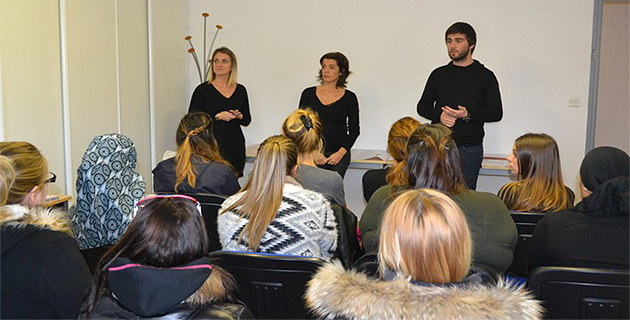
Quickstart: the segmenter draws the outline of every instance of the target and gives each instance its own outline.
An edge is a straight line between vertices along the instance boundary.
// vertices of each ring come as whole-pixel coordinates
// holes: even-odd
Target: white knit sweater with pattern
[[[337,246],[337,227],[334,214],[328,201],[324,196],[319,193],[305,189],[296,183],[287,181],[284,186],[281,206],[276,217],[270,224],[261,240],[258,252],[266,253],[294,255],[321,258],[328,260],[332,258]],[[219,213],[218,220],[218,231],[223,250],[236,251],[251,251],[247,245],[247,239],[245,235],[240,242],[238,237],[250,219],[238,215],[235,210],[221,213],[243,195],[242,191],[225,200]]]

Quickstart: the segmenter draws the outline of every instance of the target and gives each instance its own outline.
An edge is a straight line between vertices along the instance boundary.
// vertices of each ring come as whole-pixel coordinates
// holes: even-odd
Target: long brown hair
[[[432,188],[450,194],[457,194],[468,190],[464,182],[461,170],[459,155],[457,147],[452,138],[452,131],[441,124],[425,124],[419,126],[411,135],[408,141],[407,148],[407,157],[405,168],[408,175],[408,185],[413,188],[417,189],[422,188]]]
[[[107,269],[117,257],[124,257],[143,265],[160,268],[168,268],[182,265],[203,257],[207,255],[209,242],[203,219],[192,200],[177,198],[157,198],[148,201],[138,212],[119,241],[105,253],[99,262],[94,277],[93,284],[84,299],[82,311],[89,313],[95,306],[103,289],[107,288]]]
[[[516,139],[515,146],[519,172],[518,171],[519,181],[510,183],[501,189],[499,196],[510,210],[541,212],[556,211],[563,210],[573,205],[568,197],[566,188],[562,177],[559,152],[557,144],[553,137],[543,133],[528,133]]]
[[[243,194],[238,200],[221,212],[221,214],[234,210],[242,217],[248,218],[248,222],[239,236],[239,242],[246,235],[250,250],[257,250],[261,240],[269,225],[275,218],[281,205],[284,185],[286,176],[290,174],[297,164],[298,153],[297,147],[292,140],[282,135],[278,135],[267,138],[260,144],[254,166],[248,180],[241,190]]]
[[[216,162],[224,164],[232,168],[230,164],[222,158],[216,141],[212,133],[213,123],[210,115],[204,112],[187,113],[180,121],[176,134],[176,141],[178,148],[175,159],[176,167],[176,179],[175,190],[186,178],[188,184],[194,188],[196,183],[196,174],[195,169],[191,162],[191,157],[194,155],[204,162]]]
[[[390,129],[388,136],[387,147],[388,152],[396,162],[388,172],[386,176],[386,180],[388,184],[398,186],[403,186],[408,184],[407,178],[407,174],[405,170],[405,160],[407,157],[407,142],[410,136],[417,128],[421,123],[417,120],[411,117],[403,117],[395,122]]]
[[[381,273],[384,274],[386,268],[395,272],[398,277],[405,278],[409,277],[417,281],[437,283],[460,282],[468,273],[472,257],[472,242],[465,216],[455,202],[445,195],[435,190],[427,189],[405,191],[393,201],[384,214],[381,225],[379,247],[379,259],[381,266]]]

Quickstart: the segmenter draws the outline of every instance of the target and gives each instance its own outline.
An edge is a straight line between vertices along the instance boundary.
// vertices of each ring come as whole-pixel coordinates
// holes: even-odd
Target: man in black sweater
[[[497,80],[493,72],[486,68],[476,60],[471,59],[476,45],[476,32],[468,23],[458,22],[448,28],[445,36],[448,53],[452,61],[448,64],[434,70],[428,78],[423,94],[417,106],[418,114],[434,123],[441,123],[453,130],[453,138],[458,146],[464,179],[469,189],[476,189],[477,180],[483,157],[484,122],[500,121],[503,115],[501,99]]]

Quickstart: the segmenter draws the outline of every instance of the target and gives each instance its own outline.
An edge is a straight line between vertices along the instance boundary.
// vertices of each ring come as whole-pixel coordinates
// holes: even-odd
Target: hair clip
[[[305,115],[301,115],[300,118],[300,119],[308,131],[313,128],[313,124],[310,118],[311,117],[309,117]]]

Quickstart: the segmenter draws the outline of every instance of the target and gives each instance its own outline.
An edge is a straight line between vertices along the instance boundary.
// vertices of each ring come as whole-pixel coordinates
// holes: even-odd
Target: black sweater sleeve
[[[243,117],[240,121],[240,125],[244,126],[248,126],[251,122],[251,116],[249,104],[247,91],[245,87],[241,85],[239,85],[242,89],[242,101],[241,99],[242,104],[238,110],[240,111],[243,116]]]
[[[435,108],[434,106],[436,99],[436,90],[437,92],[435,81],[435,71],[431,73],[428,79],[424,90],[420,100],[417,105],[417,111],[419,115],[425,118],[434,122],[440,122],[440,116],[442,112],[441,108]]]
[[[349,99],[347,108],[348,128],[349,133],[342,146],[349,152],[357,139],[360,133],[359,114],[359,109],[358,100],[355,94],[351,94]]]
[[[203,89],[202,87],[203,83],[197,87],[194,91],[192,96],[191,99],[188,111],[188,113],[197,112],[207,112],[207,110],[204,110],[204,96]],[[214,118],[215,115],[210,115]]]
[[[494,122],[502,120],[503,112],[502,105],[498,81],[492,72],[489,72],[489,78],[485,82],[483,97],[484,104],[481,109],[470,114],[471,121],[480,122]]]

